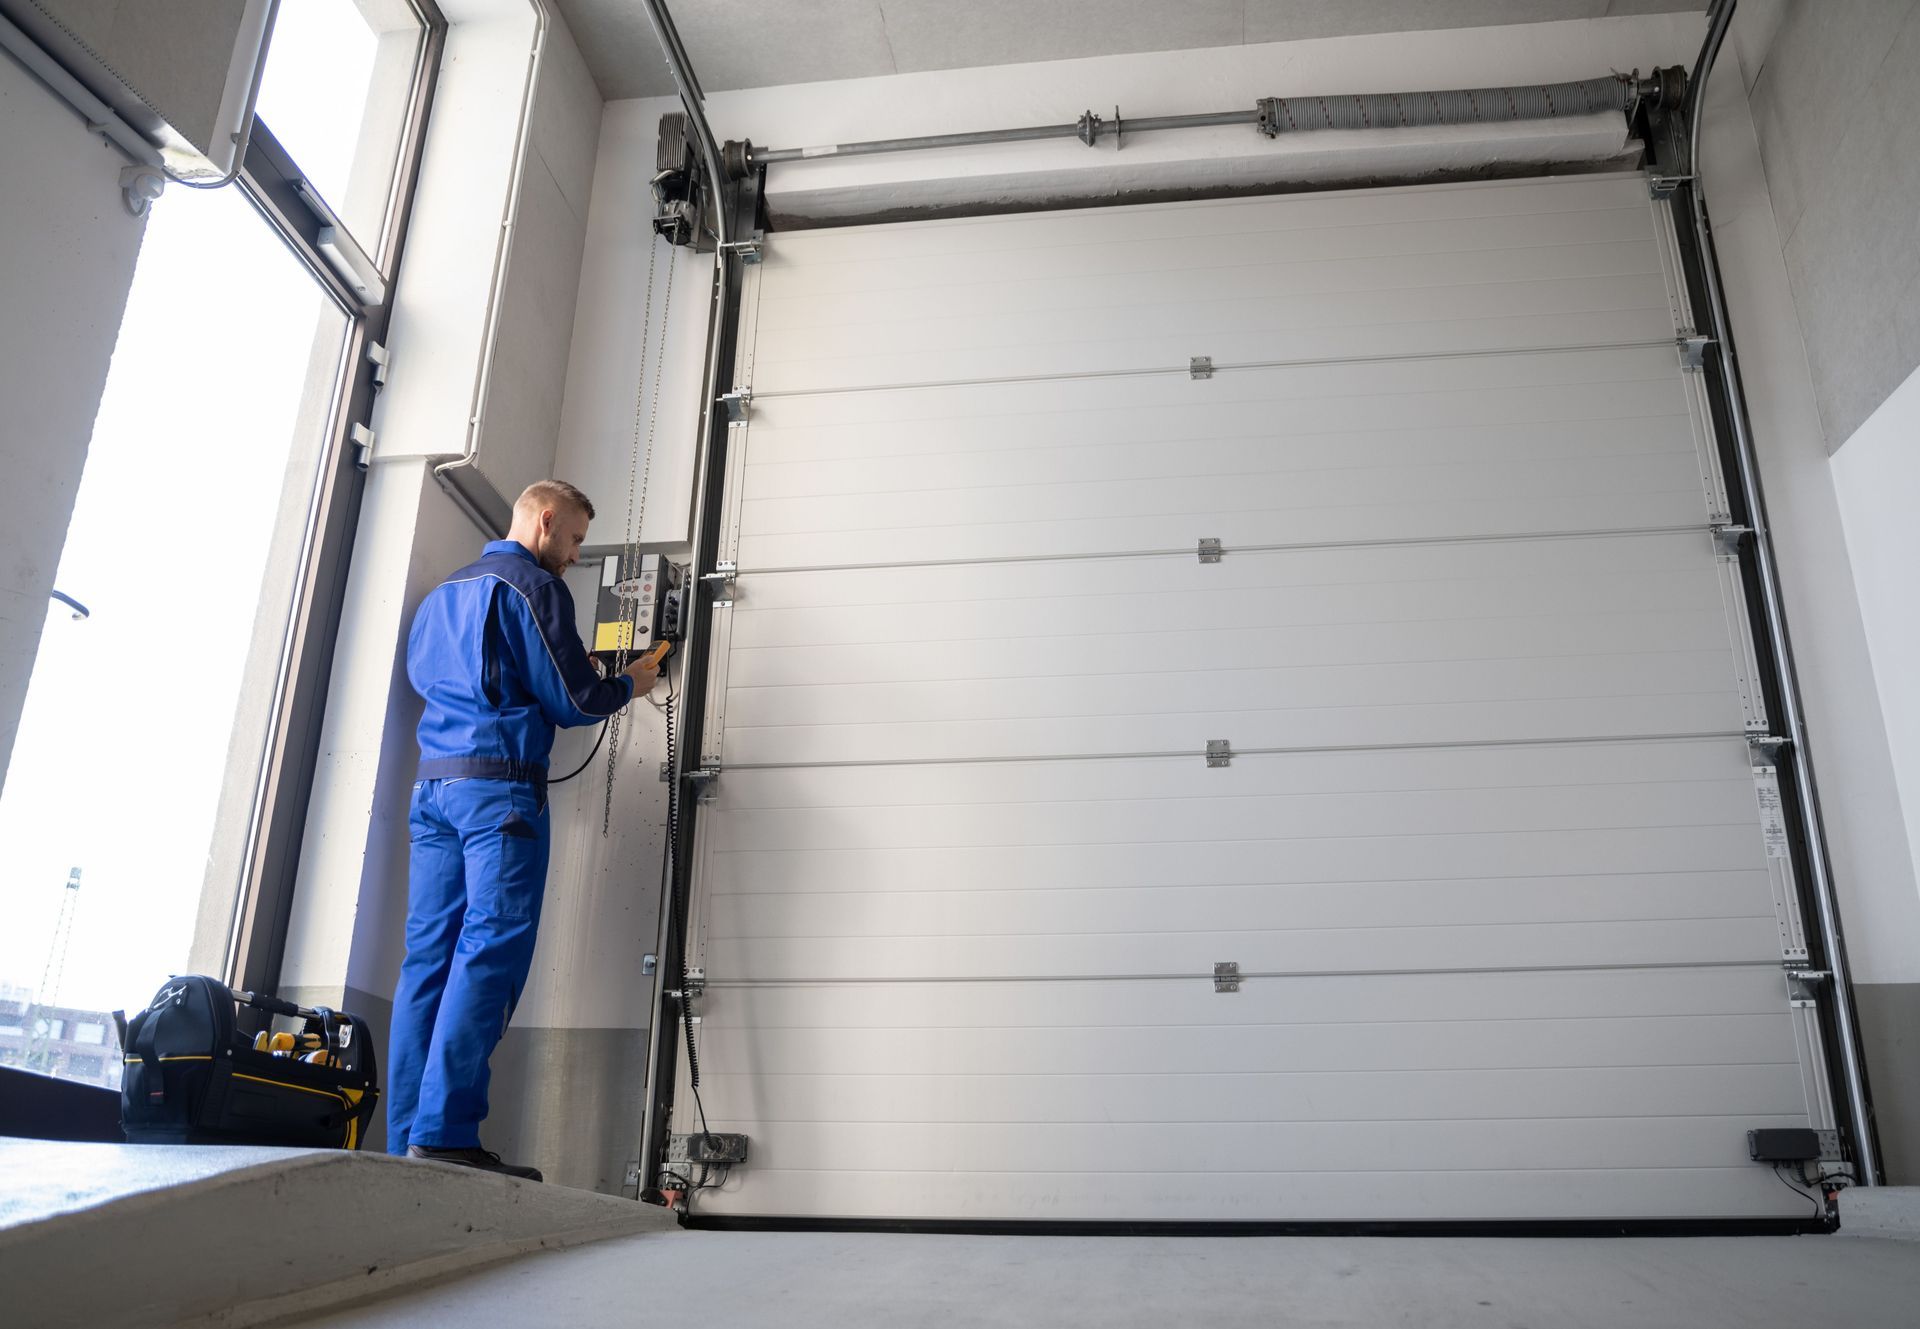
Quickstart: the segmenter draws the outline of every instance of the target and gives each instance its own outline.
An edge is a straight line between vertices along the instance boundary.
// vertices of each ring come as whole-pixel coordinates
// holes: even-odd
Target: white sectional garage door
[[[752,1136],[752,1163],[695,1202],[703,1214],[951,1220],[1269,1221],[1804,1216],[1811,1206],[1745,1157],[1750,1127],[1831,1124],[1809,1013],[1791,1007],[1781,963],[1797,947],[1789,872],[1745,743],[1752,670],[1734,573],[1709,530],[1726,519],[1698,383],[1673,343],[1686,320],[1665,215],[1638,176],[1576,178],[986,218],[773,235],[746,291],[738,378],[752,387],[751,421],[733,429],[722,555],[740,570],[717,626],[706,752],[722,773],[700,815],[694,905],[704,1103],[711,1127]],[[695,1121],[682,1066],[675,1130]],[[1215,991],[1220,963],[1239,967],[1238,991]]]

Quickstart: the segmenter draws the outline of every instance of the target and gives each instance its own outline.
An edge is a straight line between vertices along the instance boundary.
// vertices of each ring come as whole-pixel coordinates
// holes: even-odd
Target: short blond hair
[[[544,479],[529,485],[520,495],[514,505],[515,516],[537,517],[540,512],[550,509],[570,508],[583,512],[591,522],[597,515],[593,504],[586,494],[570,483],[556,479]]]

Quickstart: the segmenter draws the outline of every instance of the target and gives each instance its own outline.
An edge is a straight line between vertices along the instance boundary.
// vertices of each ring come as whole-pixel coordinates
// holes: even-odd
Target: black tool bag
[[[375,1052],[363,1020],[325,1008],[303,1008],[270,996],[237,992],[204,975],[170,979],[146,1008],[125,1022],[121,1126],[132,1143],[250,1144],[354,1149],[360,1147],[378,1102]],[[236,1009],[240,1004],[299,1023],[297,1031],[248,1037],[236,1028]]]

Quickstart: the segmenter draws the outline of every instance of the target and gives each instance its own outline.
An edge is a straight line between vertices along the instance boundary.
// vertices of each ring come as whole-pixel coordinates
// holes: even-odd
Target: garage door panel
[[[1553,1068],[1528,1070],[1247,1073],[1169,1078],[1150,1069],[1091,1076],[1048,1074],[977,1076],[766,1074],[703,1077],[703,1092],[724,1116],[777,1087],[781,1120],[865,1122],[1207,1122],[1384,1121],[1519,1117],[1673,1116],[1725,1114],[1732,1101],[1759,1115],[1785,1115],[1806,1110],[1798,1064],[1790,1061],[1752,1065]]]
[[[1612,579],[1649,574],[1682,575],[1701,585],[1715,566],[1711,536],[1705,530],[1525,541],[1485,541],[1413,546],[1389,545],[1331,549],[1232,549],[1219,564],[1199,565],[1192,551],[1101,560],[837,569],[823,572],[739,573],[734,607],[742,613],[844,606],[909,606],[926,603],[1009,602],[1046,598],[1056,601],[1154,593],[1252,592],[1281,587],[1360,587],[1379,584],[1427,584],[1463,581],[1565,585],[1568,579]]]
[[[1698,872],[1766,869],[1756,816],[1754,822],[1731,826],[1531,832],[1442,837],[1396,836],[1306,841],[1289,844],[1284,855],[1250,855],[1243,846],[1135,843],[1126,845],[917,847],[912,849],[714,851],[702,871],[716,892],[747,890],[754,882],[778,877],[799,890],[957,890],[991,879],[1012,889],[1029,887],[1152,886],[1185,881],[1225,884],[1422,880],[1484,876],[1515,877]]]
[[[1273,546],[1466,537],[1529,537],[1545,532],[1650,531],[1702,526],[1699,493],[1676,490],[1652,494],[1569,494],[1547,502],[1486,500],[1445,504],[1369,505],[1342,509],[1248,512],[1230,506],[1152,517],[1069,519],[1012,527],[1002,524],[742,537],[737,553],[741,567],[792,568],[1028,558],[1070,558],[1193,547],[1204,530],[1231,546]]]
[[[1163,1129],[1123,1123],[1029,1123],[1016,1130],[973,1124],[770,1122],[754,1140],[755,1159],[772,1171],[930,1171],[1103,1175],[1113,1158],[1128,1158],[1133,1172],[1159,1175],[1164,1186],[1194,1175],[1267,1175],[1270,1186],[1283,1189],[1288,1174],[1328,1174],[1355,1170],[1448,1172],[1684,1168],[1709,1164],[1734,1170],[1746,1168],[1746,1130],[1804,1124],[1804,1114],[1559,1120],[1373,1122],[1207,1123],[1170,1144]],[[714,1120],[715,1130],[732,1129],[737,1123]]]
[[[986,280],[940,288],[936,304],[929,289],[860,289],[861,271],[846,268],[847,287],[828,293],[800,294],[790,282],[783,292],[778,260],[770,260],[757,310],[776,329],[782,323],[782,305],[804,306],[804,317],[813,326],[885,322],[922,313],[960,315],[995,313],[1015,321],[1034,311],[1078,308],[1093,314],[1104,306],[1198,303],[1407,288],[1473,286],[1492,282],[1591,277],[1631,278],[1660,272],[1659,259],[1648,240],[1629,240],[1424,254],[1334,258],[1294,263],[1274,259],[1247,261],[1235,266],[1188,268],[1168,267],[1110,273],[1094,279],[1054,274],[1015,280]]]
[[[715,803],[716,842],[731,850],[884,848],[925,846],[1164,842],[1276,844],[1304,838],[1377,835],[1385,825],[1405,834],[1467,834],[1493,831],[1745,823],[1755,797],[1748,778],[1715,782],[1666,782],[1503,789],[1495,799],[1484,789],[1237,796],[1223,788],[1211,797],[1092,801],[1072,805],[1007,802],[891,807],[884,818],[861,817],[858,811],[814,808],[738,810]]]
[[[1262,978],[1256,1002],[1229,1000],[1257,991],[1250,981],[1241,994],[1215,994],[1208,979],[1160,982],[1087,981],[1083,982],[730,985],[716,980],[706,1004],[715,1029],[781,1030],[780,1039],[810,1030],[868,1030],[1200,1028],[1264,1025],[1546,1021],[1779,1014],[1786,983],[1778,967],[1743,967]]]
[[[1236,339],[1310,331],[1324,336],[1414,328],[1443,339],[1445,326],[1521,320],[1557,320],[1567,332],[1537,345],[1589,344],[1606,339],[1591,337],[1580,317],[1668,310],[1669,294],[1661,272],[1623,276],[1554,276],[1461,285],[1336,292],[1310,292],[1282,298],[1248,298],[1202,303],[1111,304],[1095,309],[1033,310],[1012,330],[1000,314],[923,314],[882,322],[828,325],[814,324],[810,303],[788,302],[761,312],[756,341],[756,369],[775,368],[803,386],[802,366],[808,362],[849,358],[884,347],[908,354],[978,352],[1011,342],[1037,347],[1119,343],[1161,335]],[[1442,349],[1450,343],[1440,339],[1429,349]]]
[[[1075,483],[1002,483],[975,487],[781,498],[746,498],[742,512],[743,533],[762,537],[826,531],[885,534],[911,528],[1003,525],[1012,527],[1173,515],[1327,514],[1423,504],[1438,510],[1470,504],[1481,510],[1500,500],[1532,510],[1536,529],[1555,529],[1551,514],[1539,510],[1566,493],[1588,496],[1679,494],[1694,498],[1696,523],[1704,517],[1697,461],[1690,455],[1660,453],[1589,459],[1563,459],[1551,467],[1492,463],[1434,465],[1403,473],[1349,468],[1290,473],[1106,480],[1092,476]],[[1008,553],[1019,553],[1017,529]]]
[[[1709,529],[1722,500],[1698,384],[1679,363],[1669,224],[1637,176],[1230,201],[772,235],[753,277],[738,379],[754,388],[750,419],[732,433],[724,557],[735,563],[702,756],[721,772],[700,803],[691,921],[707,1119],[753,1137],[753,1161],[695,1204],[709,1213],[949,1219],[1201,1220],[1804,1216],[1808,1203],[1744,1157],[1748,1128],[1827,1121],[1813,1041],[1781,974],[1792,875],[1763,830],[1747,735],[1745,631]],[[1215,991],[1217,962],[1240,966],[1239,990]],[[1232,744],[1230,765],[1203,760],[1210,739]],[[683,1092],[673,1129],[698,1126]]]
[[[1766,1168],[1742,1167],[1500,1171],[1356,1171],[1273,1175],[1230,1172],[1198,1176],[1174,1184],[1163,1172],[1106,1170],[1100,1174],[1037,1174],[1025,1171],[761,1171],[754,1176],[754,1202],[768,1213],[940,1220],[1208,1222],[1366,1222],[1390,1212],[1398,1221],[1517,1221],[1571,1219],[1696,1219],[1739,1215],[1805,1219],[1811,1202],[1786,1188]],[[706,1197],[711,1208],[725,1213],[741,1202],[719,1194]]]
[[[1502,577],[1407,576],[1406,580],[1234,587],[1211,586],[1202,565],[1188,568],[1185,589],[1043,594],[1044,576],[1035,574],[1026,594],[949,600],[924,597],[899,603],[762,608],[747,590],[732,615],[735,644],[741,649],[928,641],[995,641],[1100,635],[1128,629],[1169,637],[1177,633],[1276,627],[1303,629],[1352,625],[1546,617],[1566,610],[1569,596],[1577,596],[1580,608],[1591,614],[1632,617],[1691,612],[1705,616],[1723,616],[1720,581],[1714,566],[1703,557],[1691,568],[1662,572],[1603,569],[1584,575],[1530,576],[1515,567]],[[1630,643],[1633,625],[1619,624]],[[1515,548],[1516,563],[1528,550]]]
[[[835,981],[1067,978],[1208,971],[1219,960],[1230,957],[1246,972],[1295,974],[1514,968],[1534,964],[1563,967],[1714,963],[1764,963],[1779,953],[1779,929],[1770,911],[1763,916],[1725,919],[1672,919],[1642,922],[1517,923],[1494,926],[1296,930],[1286,932],[1241,928],[1200,931],[969,937],[916,935],[885,938],[706,938],[708,965],[748,981]]]
[[[1114,800],[1184,803],[1200,799],[1243,799],[1287,796],[1473,790],[1495,792],[1502,803],[1512,789],[1695,782],[1740,782],[1750,777],[1751,755],[1743,738],[1625,745],[1597,744],[1543,748],[1494,747],[1428,750],[1246,755],[1227,768],[1209,769],[1190,758],[896,767],[736,770],[709,797],[717,819],[752,809],[815,808],[891,809],[895,807],[1075,804]]]
[[[779,247],[792,261],[817,265],[865,262],[868,258],[914,256],[935,262],[949,255],[998,251],[1007,248],[1058,248],[1151,238],[1191,245],[1238,236],[1261,236],[1282,243],[1294,232],[1394,223],[1522,216],[1567,216],[1597,210],[1645,207],[1645,182],[1634,175],[1558,179],[1547,189],[1538,181],[1484,182],[1470,185],[1246,197],[1224,200],[1104,208],[1079,212],[1069,228],[1049,214],[1013,214],[843,228],[822,228],[779,234]]]
[[[1560,460],[1653,455],[1695,456],[1690,419],[1674,415],[1644,420],[1625,430],[1615,421],[1570,422],[1547,429],[1532,424],[1443,430],[1274,436],[1270,429],[1261,437],[1176,438],[1134,443],[1047,440],[1042,443],[988,439],[1002,446],[914,455],[779,458],[818,449],[804,445],[845,443],[844,437],[822,438],[817,431],[762,435],[746,459],[741,492],[755,500],[907,492],[926,488],[1071,483],[1095,472],[1107,481],[1224,476],[1261,476],[1377,468],[1399,471],[1497,462],[1540,471]]]
[[[892,325],[834,329],[839,335],[826,343],[812,342],[812,329],[792,334],[808,346],[789,355],[764,354],[755,367],[756,394],[794,390],[861,389],[911,383],[1028,376],[1161,371],[1184,365],[1200,346],[1219,364],[1365,359],[1500,350],[1531,346],[1586,346],[1670,340],[1671,315],[1663,300],[1661,305],[1621,311],[1468,319],[1358,327],[1301,327],[1231,334],[1184,332],[1168,328],[1155,310],[1074,311],[1080,322],[1099,321],[1102,336],[1049,342],[1038,327],[979,347],[914,347],[912,337],[891,337]],[[834,343],[877,343],[891,349],[828,354]],[[1139,326],[1135,336],[1120,335],[1130,325]]]
[[[761,301],[792,302],[805,306],[823,296],[919,293],[937,310],[942,292],[985,284],[1054,281],[1078,293],[1099,294],[1108,283],[1161,272],[1190,276],[1215,270],[1284,269],[1341,260],[1424,259],[1438,272],[1462,255],[1502,250],[1557,249],[1623,242],[1643,247],[1653,238],[1651,213],[1639,199],[1625,205],[1570,214],[1514,214],[1444,220],[1391,220],[1364,226],[1324,226],[1291,230],[1284,246],[1273,245],[1271,237],[1243,231],[1199,249],[1153,236],[1108,239],[1069,246],[1010,242],[988,249],[949,251],[940,255],[872,253],[855,262],[836,264],[771,245],[763,264]]]
[[[1355,707],[1381,696],[1395,696],[1401,705],[1493,700],[1645,696],[1664,686],[1698,694],[1722,691],[1732,666],[1726,653],[1700,652],[1676,659],[1664,654],[1541,661],[1537,659],[1268,669],[1253,668],[1169,670],[1163,657],[1150,675],[1115,664],[1112,675],[1010,680],[972,694],[957,692],[948,681],[738,689],[729,701],[728,723],[742,727],[804,723],[825,724],[901,721],[917,716],[941,720],[1032,718],[1069,712],[1125,717],[1141,712],[1152,677],[1205,687],[1203,703],[1179,705],[1179,711],[1247,712],[1283,696],[1298,707]]]
[[[974,937],[1082,934],[1111,930],[1119,919],[1143,932],[1328,930],[1333,929],[1499,926],[1533,923],[1770,916],[1769,884],[1765,872],[1734,869],[1711,872],[1546,878],[1421,880],[1353,883],[1171,884],[1130,888],[1012,888],[995,884],[945,891],[801,891],[788,882],[763,882],[764,889],[711,895],[705,904],[704,935],[715,939],[758,936],[888,938],[912,934]]]
[[[1100,1075],[1117,1066],[1154,1067],[1167,1074],[1285,1073],[1308,1067],[1323,1072],[1369,1073],[1402,1070],[1508,1070],[1665,1065],[1729,1066],[1766,1064],[1793,1060],[1793,1033],[1787,1013],[1704,1016],[1350,1024],[1260,1024],[1103,1028],[790,1030],[772,1031],[726,1026],[717,1000],[701,1044],[703,1075],[992,1075],[997,1073]]]
[[[837,460],[858,463],[826,475],[862,474],[867,464],[899,486],[902,477],[915,477],[922,458],[985,457],[1005,480],[1009,452],[1043,462],[1041,454],[1063,449],[1082,450],[1076,461],[1120,479],[1141,452],[1192,458],[1203,467],[1215,456],[1255,459],[1253,467],[1321,469],[1366,464],[1398,465],[1546,455],[1687,450],[1693,428],[1683,397],[1657,380],[1651,399],[1614,387],[1583,385],[1566,390],[1588,414],[1571,420],[1546,416],[1548,388],[1497,394],[1427,394],[1411,407],[1400,401],[1339,403],[1332,411],[1297,402],[1283,413],[1238,400],[1143,403],[1131,409],[1100,406],[1044,413],[1027,436],[973,419],[920,411],[909,393],[859,394],[841,399],[849,417],[859,406],[865,419],[822,419],[822,413],[797,411],[807,398],[781,398],[757,407],[742,435],[747,474],[758,485],[761,468],[785,465],[807,469]],[[853,485],[791,492],[859,492]]]
[[[757,391],[751,410],[756,432],[832,424],[904,423],[922,419],[974,420],[1067,414],[1079,410],[1226,407],[1306,416],[1316,403],[1335,405],[1346,428],[1368,428],[1370,420],[1351,416],[1348,401],[1421,401],[1500,392],[1550,412],[1530,418],[1546,421],[1588,418],[1583,406],[1608,402],[1647,415],[1649,401],[1685,410],[1675,347],[1663,346],[1568,350],[1547,348],[1509,354],[1428,358],[1372,363],[1231,366],[1217,360],[1215,377],[1191,379],[1184,364],[1168,365],[1164,372],[1096,378],[1043,379],[865,390],[805,392],[763,398]],[[1431,420],[1423,414],[1412,419],[1387,417],[1382,423],[1477,423],[1477,418]],[[1281,421],[1280,434],[1300,432]]]
[[[1500,349],[1658,341],[1671,335],[1672,320],[1664,281],[1652,273],[1628,277],[1554,279],[1393,291],[1313,293],[1278,299],[1033,311],[1014,334],[1001,319],[978,314],[759,331],[755,369],[755,389],[764,392],[866,387],[915,382],[1179,367],[1201,347],[1219,363],[1318,360]]]
[[[748,764],[994,760],[1199,751],[1210,739],[1224,737],[1241,750],[1505,742],[1543,742],[1648,736],[1737,734],[1745,720],[1737,697],[1720,693],[1420,704],[1220,711],[1193,709],[1154,713],[998,720],[929,721],[747,727],[728,725],[725,751],[729,761]]]

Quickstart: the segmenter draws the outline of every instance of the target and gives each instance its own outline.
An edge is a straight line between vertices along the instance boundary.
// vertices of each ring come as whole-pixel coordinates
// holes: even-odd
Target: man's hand
[[[633,694],[636,698],[650,694],[657,683],[659,675],[659,666],[649,657],[642,657],[632,662],[623,672],[633,680],[634,689]]]

